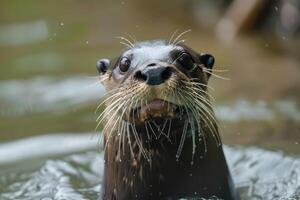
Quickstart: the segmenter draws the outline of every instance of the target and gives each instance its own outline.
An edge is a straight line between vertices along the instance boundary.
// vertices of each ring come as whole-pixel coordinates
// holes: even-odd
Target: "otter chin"
[[[157,118],[173,118],[175,115],[177,106],[171,103],[161,99],[153,99],[153,100],[145,104],[140,106],[141,107],[136,108],[138,115],[138,120],[143,123],[147,120],[149,120]]]
[[[99,117],[99,123],[103,124],[104,154],[105,163],[104,176],[101,194],[101,199],[108,200],[129,200],[133,199],[150,200],[190,198],[216,198],[234,200],[239,198],[232,181],[223,151],[221,139],[219,134],[218,125],[211,102],[211,96],[207,88],[209,79],[213,73],[214,57],[206,53],[199,53],[182,43],[174,41],[170,42],[160,40],[132,43],[125,39],[127,47],[114,59],[100,59],[96,65],[99,73],[101,82],[108,92],[103,102],[106,107]]]

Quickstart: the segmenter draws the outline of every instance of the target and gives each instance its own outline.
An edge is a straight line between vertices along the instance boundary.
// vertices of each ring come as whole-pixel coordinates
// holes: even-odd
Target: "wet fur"
[[[185,197],[201,197],[208,198],[215,196],[225,199],[239,199],[234,188],[224,155],[214,113],[210,102],[211,98],[207,91],[207,82],[211,72],[199,59],[199,55],[188,47],[181,44],[177,44],[191,55],[195,62],[195,69],[188,72],[180,69],[174,64],[176,56],[169,65],[177,72],[168,80],[168,84],[158,91],[151,89],[146,85],[132,79],[131,75],[135,71],[129,71],[123,78],[119,78],[114,71],[120,58],[116,60],[102,77],[102,82],[108,90],[107,100],[103,102],[108,106],[99,117],[99,124],[104,123],[104,149],[105,171],[102,195],[104,200],[149,199],[173,199]],[[134,107],[147,105],[147,101],[154,97],[159,97],[180,104],[180,113],[173,117],[164,116],[144,121],[139,121],[139,116],[130,112]],[[129,48],[142,48],[150,44],[128,44]]]

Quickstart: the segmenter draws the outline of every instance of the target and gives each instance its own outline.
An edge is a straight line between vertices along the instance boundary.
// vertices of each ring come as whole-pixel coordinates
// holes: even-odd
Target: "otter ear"
[[[101,73],[101,75],[105,74],[110,64],[110,60],[108,59],[101,59],[97,61],[96,66],[97,69],[100,75]]]
[[[209,54],[202,53],[201,55],[200,53],[200,58],[199,58],[201,63],[207,68],[210,69],[212,69],[214,64],[215,60],[213,56]]]

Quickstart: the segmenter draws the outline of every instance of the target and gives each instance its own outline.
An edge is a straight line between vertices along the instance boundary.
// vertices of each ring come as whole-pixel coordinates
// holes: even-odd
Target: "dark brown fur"
[[[191,127],[188,128],[187,134],[180,157],[176,157],[185,121],[187,116],[177,115],[173,117],[167,116],[156,117],[152,119],[152,134],[149,126],[145,125],[145,121],[137,121],[128,126],[125,132],[127,136],[120,135],[120,129],[118,124],[110,123],[106,121],[107,125],[104,132],[104,142],[105,146],[104,150],[105,168],[104,179],[102,189],[102,196],[104,200],[129,200],[133,199],[148,200],[173,199],[192,197],[210,198],[215,196],[222,199],[238,199],[224,155],[222,147],[219,140],[219,135],[216,121],[212,120],[211,123],[215,134],[211,134],[212,131],[202,119],[197,119],[200,123],[203,136],[196,134],[197,146],[196,153],[192,156],[193,148],[193,143]],[[124,80],[131,78],[139,66],[128,70],[128,73],[122,77],[116,69],[120,60],[121,56],[115,64],[110,64],[106,60],[107,69],[99,65],[98,70],[108,75],[108,80],[103,83],[108,90],[111,91],[123,84],[128,84],[128,87],[134,87]],[[176,67],[177,79],[182,72],[184,76],[192,78],[196,77],[206,85],[210,74],[206,73],[199,68],[189,71]],[[204,63],[196,52],[185,46],[181,45],[193,58],[194,62],[205,67],[206,63]],[[141,147],[137,144],[135,135],[135,130],[148,157],[142,154]],[[172,121],[172,125],[168,131],[169,126],[163,124],[168,124],[168,121]],[[161,58],[158,60],[170,60],[167,58]],[[110,119],[111,115],[103,117]],[[135,84],[140,83],[135,80]],[[107,104],[112,103],[108,100]]]
[[[207,152],[203,149],[196,152],[193,165],[191,165],[192,139],[188,138],[184,145],[184,150],[180,159],[176,162],[176,153],[179,143],[179,138],[175,137],[181,133],[180,125],[172,128],[172,135],[171,139],[175,143],[171,143],[162,135],[160,139],[145,145],[149,145],[153,156],[151,164],[141,155],[138,154],[139,151],[137,145],[134,149],[135,155],[135,160],[131,156],[128,145],[125,149],[125,154],[121,153],[121,156],[118,156],[118,138],[117,134],[110,139],[108,146],[105,152],[105,176],[103,188],[103,199],[107,200],[120,199],[124,200],[128,199],[154,200],[170,198],[175,199],[186,197],[199,197],[208,198],[214,196],[224,199],[234,199],[235,195],[233,189],[233,185],[223,153],[222,146],[216,145],[215,137],[206,137]],[[143,127],[138,130],[141,135],[147,135]],[[180,124],[179,118],[174,123]],[[145,137],[141,141],[148,141]]]

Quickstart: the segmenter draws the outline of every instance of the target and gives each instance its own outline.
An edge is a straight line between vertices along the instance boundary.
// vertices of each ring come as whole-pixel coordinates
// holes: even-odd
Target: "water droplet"
[[[277,11],[278,11],[278,7],[276,6],[274,6],[274,10]]]

